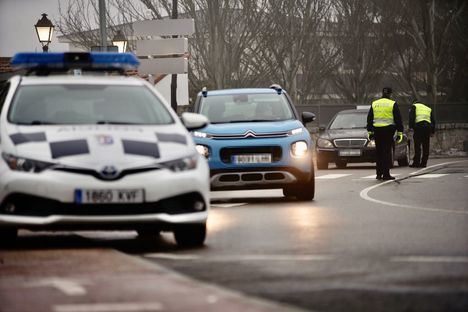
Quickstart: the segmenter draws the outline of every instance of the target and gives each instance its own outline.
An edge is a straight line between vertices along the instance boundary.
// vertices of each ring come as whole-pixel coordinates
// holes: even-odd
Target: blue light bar
[[[122,53],[100,52],[82,53],[67,52],[63,53],[16,53],[12,59],[11,64],[14,68],[23,69],[33,69],[37,68],[64,69],[72,68],[93,69],[100,69],[104,70],[109,69],[125,69],[136,68],[139,64],[137,57],[131,53]]]

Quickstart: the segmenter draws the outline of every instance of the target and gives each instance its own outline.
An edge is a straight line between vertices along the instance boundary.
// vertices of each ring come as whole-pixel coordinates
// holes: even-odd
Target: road
[[[283,197],[280,190],[213,192],[207,244],[205,248],[180,250],[176,247],[171,235],[165,234],[153,239],[139,240],[131,232],[97,232],[49,234],[22,232],[16,249],[0,252],[0,257],[11,266],[0,266],[0,299],[7,299],[10,305],[15,304],[15,292],[32,298],[45,291],[39,287],[44,278],[67,273],[72,268],[83,274],[72,275],[88,293],[81,302],[94,302],[100,298],[99,292],[89,295],[93,290],[108,286],[107,302],[114,300],[109,292],[132,294],[131,289],[137,284],[145,303],[157,305],[148,301],[145,284],[147,273],[142,267],[154,265],[164,267],[194,279],[256,298],[310,311],[468,311],[468,159],[431,159],[430,167],[421,171],[411,168],[395,168],[391,171],[399,180],[386,182],[375,181],[375,168],[370,164],[357,164],[344,169],[317,170],[315,201],[300,202]],[[137,262],[132,264],[132,275],[118,264],[131,258]],[[50,273],[39,272],[32,266],[26,270],[27,263],[38,264]],[[115,279],[121,271],[129,283],[117,284]],[[93,263],[104,263],[87,270],[87,258]],[[54,272],[53,266],[61,267],[62,273]],[[138,307],[127,311],[150,311]],[[24,288],[25,278],[29,284],[37,286]],[[41,260],[47,254],[50,265]],[[166,302],[157,302],[165,307],[172,307]],[[49,301],[59,300],[56,293]],[[71,309],[54,311],[79,311]],[[92,272],[100,272],[95,278]],[[82,260],[71,261],[70,257]]]

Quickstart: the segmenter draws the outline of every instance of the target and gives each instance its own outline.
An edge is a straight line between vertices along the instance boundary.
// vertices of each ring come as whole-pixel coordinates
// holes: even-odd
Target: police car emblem
[[[113,137],[108,135],[96,135],[96,138],[98,142],[98,144],[103,145],[112,145],[114,141],[113,142]]]
[[[116,178],[119,174],[119,172],[116,167],[112,166],[105,166],[100,172],[101,177],[105,179],[112,179]]]

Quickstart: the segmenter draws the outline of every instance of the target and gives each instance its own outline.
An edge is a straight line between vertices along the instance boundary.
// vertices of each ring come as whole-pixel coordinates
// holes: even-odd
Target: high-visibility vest
[[[418,122],[426,121],[429,123],[431,123],[431,108],[423,104],[419,103],[412,104],[415,106],[415,123],[420,123]]]
[[[382,127],[391,125],[395,125],[393,114],[393,109],[395,101],[386,98],[382,98],[372,102],[373,115],[374,117],[373,123],[374,127]]]

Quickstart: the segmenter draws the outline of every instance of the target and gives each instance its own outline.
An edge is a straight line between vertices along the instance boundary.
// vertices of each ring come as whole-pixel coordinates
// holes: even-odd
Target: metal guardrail
[[[468,123],[468,103],[445,103],[441,104],[437,104],[435,108],[435,118],[437,124],[446,123]],[[306,111],[314,113],[316,115],[316,119],[312,125],[313,126],[326,126],[337,112],[348,109],[355,109],[356,105],[342,104],[328,104],[324,105],[318,104],[314,104],[310,105],[295,106],[299,113]],[[405,126],[408,124],[408,120],[409,110],[411,106],[410,104],[398,104]],[[428,105],[431,107],[434,109],[434,105]]]

